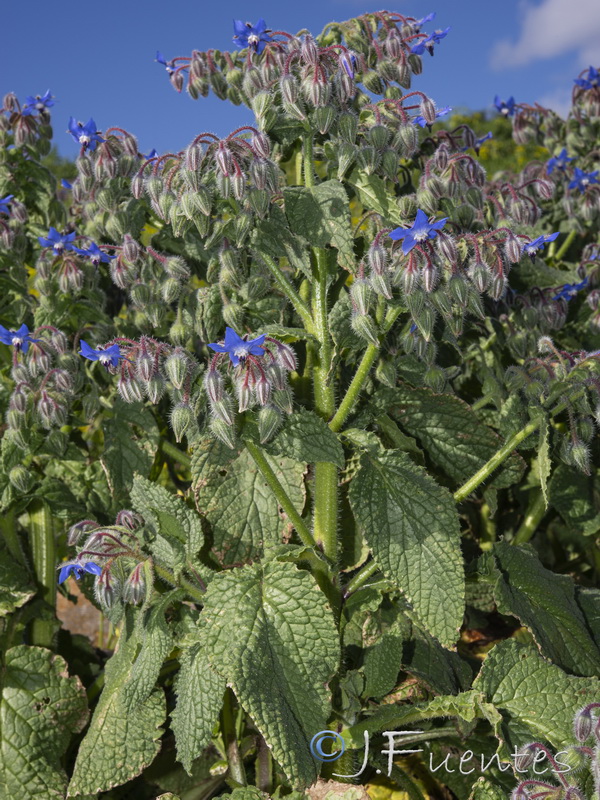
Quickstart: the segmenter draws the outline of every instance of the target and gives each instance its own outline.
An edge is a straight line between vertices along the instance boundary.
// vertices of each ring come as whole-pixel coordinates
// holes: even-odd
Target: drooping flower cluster
[[[94,591],[99,604],[106,609],[111,608],[118,601],[135,604],[140,603],[146,596],[147,589],[152,589],[147,580],[149,576],[152,581],[153,573],[152,562],[143,550],[143,529],[144,521],[139,515],[125,508],[118,513],[114,525],[102,525],[94,520],[87,519],[77,523],[69,529],[67,540],[70,546],[78,545],[81,539],[86,537],[76,557],[59,565],[59,583],[64,582],[72,572],[77,581],[86,573],[95,574]]]
[[[258,428],[261,442],[266,442],[272,437],[282,422],[282,415],[293,411],[293,397],[287,381],[287,373],[296,369],[296,359],[294,351],[287,345],[265,334],[253,339],[241,337],[232,329],[227,327],[223,343],[214,343],[207,345],[217,353],[211,360],[204,378],[204,386],[209,400],[212,417],[211,426],[212,432],[232,448],[235,443],[235,414],[232,395],[227,391],[226,380],[227,376],[237,399],[237,411],[241,413],[258,405]]]
[[[13,347],[13,358],[12,375],[15,385],[9,400],[6,421],[8,428],[7,435],[22,449],[27,449],[30,439],[40,425],[51,432],[47,439],[55,443],[58,451],[66,445],[66,437],[58,429],[67,422],[69,410],[74,399],[78,361],[74,354],[68,352],[68,341],[65,335],[53,326],[40,326],[31,332],[25,323],[15,330],[0,326],[0,343]]]

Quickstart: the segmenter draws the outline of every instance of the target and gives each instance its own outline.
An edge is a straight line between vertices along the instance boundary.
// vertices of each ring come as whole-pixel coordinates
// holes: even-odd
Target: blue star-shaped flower
[[[563,148],[559,155],[555,156],[548,160],[547,165],[547,174],[552,174],[555,168],[560,170],[564,170],[567,166],[569,162],[576,160],[574,157],[568,157],[566,148]]]
[[[580,283],[572,284],[565,284],[553,298],[555,300],[563,299],[569,301],[581,290],[587,287],[588,283],[588,277],[586,276]]]
[[[3,198],[0,198],[0,213],[3,213],[9,215],[10,211],[8,205],[12,199],[13,199],[14,195],[8,195]]]
[[[97,575],[101,575],[102,568],[94,562],[88,562],[84,563],[77,561],[69,561],[59,566],[59,574],[58,583],[62,584],[72,573],[77,581],[86,573]]]
[[[5,344],[14,346],[17,351],[27,352],[30,343],[39,341],[38,339],[34,339],[30,336],[28,327],[24,323],[17,331],[9,330],[0,325],[0,341]]]
[[[480,149],[483,144],[489,139],[493,138],[493,134],[490,130],[488,133],[481,137],[477,138],[473,146],[473,148],[478,155],[480,150]],[[460,150],[465,153],[470,147],[464,147]]]
[[[109,262],[117,256],[111,255],[100,249],[96,243],[92,242],[87,249],[82,249],[74,247],[75,252],[85,257],[89,258],[94,266],[97,266],[101,263],[111,263]]]
[[[233,41],[236,47],[242,49],[247,47],[254,52],[258,54],[262,53],[267,42],[273,41],[267,30],[267,26],[265,21],[261,17],[255,25],[237,20],[233,21],[234,32]]]
[[[412,226],[408,229],[399,227],[389,233],[389,237],[395,241],[403,239],[402,248],[403,253],[406,255],[417,245],[429,239],[435,238],[438,232],[445,224],[448,218],[444,218],[433,223],[430,223],[427,216],[424,211],[418,208],[415,220]]]
[[[166,60],[165,56],[158,50],[156,53],[155,61],[165,66],[167,72],[170,74],[174,71],[174,60]]]
[[[522,253],[529,255],[532,259],[535,258],[537,251],[543,248],[545,244],[554,241],[559,235],[559,231],[546,236],[542,235],[530,242],[522,245]]]
[[[573,79],[575,83],[585,89],[591,89],[600,87],[600,72],[592,66],[590,66],[587,73],[587,77]]]
[[[156,157],[158,155],[157,151],[153,148],[148,154],[140,154],[140,157],[144,160],[149,160]]]
[[[569,189],[577,189],[584,193],[589,185],[599,183],[596,176],[599,174],[600,170],[588,173],[579,168],[575,167],[573,179],[569,182]]]
[[[67,190],[71,190],[72,188],[72,183],[63,178],[62,180],[61,178],[61,186]]]
[[[437,30],[411,47],[411,53],[422,55],[426,49],[432,56],[434,53],[434,45],[439,44],[442,39],[446,37],[451,28],[448,27],[444,30]]]
[[[42,247],[52,247],[56,255],[60,255],[65,251],[71,251],[75,250],[75,246],[72,244],[76,234],[75,232],[70,233],[62,236],[54,227],[50,227],[49,232],[47,237],[38,237],[38,240]]]
[[[415,20],[411,25],[411,26],[415,32],[419,32],[422,26],[431,21],[436,17],[436,12],[432,12],[419,20]]]
[[[27,96],[21,113],[24,116],[29,116],[45,110],[55,104],[54,99],[49,90],[47,90],[43,95],[31,96]]]
[[[261,346],[265,339],[265,334],[248,341],[242,338],[230,327],[226,327],[224,344],[212,343],[207,345],[215,352],[229,354],[232,365],[237,366],[241,362],[243,363],[248,356],[251,355],[260,357],[264,355],[264,350]]]
[[[94,349],[83,340],[80,340],[80,349],[79,354],[91,361],[99,361],[106,369],[117,366],[120,359],[125,358],[120,351],[119,345],[115,344],[103,349]]]
[[[418,125],[423,128],[429,125],[422,115],[418,115],[412,119],[413,123]],[[447,115],[452,109],[452,108],[448,106],[436,111],[436,119]]]
[[[506,102],[500,99],[498,95],[496,95],[494,100],[494,104],[499,113],[504,116],[513,116],[515,112],[515,102],[514,97],[511,96]]]
[[[84,125],[73,117],[70,118],[67,132],[71,134],[74,140],[81,145],[84,150],[94,151],[98,142],[106,141],[100,137],[96,124],[92,118]]]

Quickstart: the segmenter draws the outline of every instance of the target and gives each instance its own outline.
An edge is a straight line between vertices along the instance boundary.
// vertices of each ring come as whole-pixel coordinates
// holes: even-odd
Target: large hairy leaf
[[[29,581],[26,574],[24,574],[24,568],[19,568],[15,563],[15,559],[4,546],[0,539],[0,618],[12,613],[16,609],[22,606],[35,595],[35,588]],[[9,519],[6,524],[10,524]]]
[[[198,447],[192,460],[192,475],[197,504],[212,526],[213,548],[223,563],[230,564],[249,559],[262,552],[264,542],[279,543],[288,527],[287,517],[280,511],[277,500],[247,450],[243,449],[238,455],[227,448],[204,441]],[[267,456],[270,465],[298,511],[301,512],[305,500],[304,477],[305,465],[284,456]]]
[[[596,701],[600,695],[600,681],[596,678],[568,676],[558,667],[540,656],[535,647],[520,644],[512,639],[498,643],[485,658],[482,668],[473,685],[474,689],[483,692],[487,698],[502,714],[502,738],[511,746],[520,746],[533,740],[543,740],[558,749],[573,742],[573,718],[577,710],[588,702]]]
[[[177,703],[172,715],[172,728],[176,738],[178,758],[188,773],[192,772],[192,763],[208,745],[221,708],[226,685],[226,680],[211,667],[205,636],[200,641],[187,649],[181,659],[181,667],[176,680],[175,689],[177,696]]]
[[[434,463],[458,483],[463,483],[482,467],[503,445],[503,441],[495,432],[479,421],[476,415],[468,405],[458,397],[452,395],[436,394],[426,388],[413,388],[404,384],[392,389],[383,389],[376,394],[374,401],[376,405],[395,419],[404,430],[418,439]],[[498,489],[512,485],[521,478],[525,465],[522,458],[514,452],[507,460],[504,467],[492,476],[488,485]]]
[[[297,461],[308,463],[325,462],[332,463],[342,469],[344,465],[344,455],[342,446],[336,434],[332,432],[324,421],[313,412],[300,408],[296,413],[288,417],[282,429],[266,447],[267,452],[277,456],[284,455]]]
[[[146,680],[135,681],[136,659],[144,634],[134,623],[131,608],[128,607],[117,650],[105,667],[105,684],[91,721],[90,726],[79,748],[68,796],[74,797],[80,794],[94,794],[108,790],[133,778],[152,762],[160,747],[161,726],[166,718],[165,698],[162,689],[151,689],[147,681],[155,671],[149,669],[148,662],[150,654],[146,653],[143,671]],[[155,663],[162,662],[164,651],[158,646]]]
[[[119,399],[115,402],[114,415],[103,423],[105,449],[102,460],[110,477],[111,491],[119,497],[131,487],[136,472],[146,476],[149,472],[159,440],[158,430],[152,413],[140,403],[128,404]],[[138,436],[139,429],[143,432],[143,436]]]
[[[387,451],[380,454],[365,453],[361,456],[360,469],[350,484],[349,495],[353,513],[374,556],[386,576],[397,584],[413,607],[415,614],[429,632],[446,646],[453,646],[463,618],[465,593],[463,567],[459,538],[459,522],[454,502],[447,490],[441,487],[405,454],[399,451]]]
[[[68,780],[61,764],[72,734],[77,733],[83,728],[87,719],[87,703],[84,689],[77,677],[69,677],[65,661],[44,648],[19,645],[6,652],[2,677],[2,694],[0,704],[0,796],[4,798],[19,798],[19,800],[63,798]]]
[[[575,598],[575,585],[571,577],[554,573],[544,568],[536,554],[526,549],[500,542],[494,546],[493,552],[500,572],[494,591],[499,612],[514,615],[531,630],[542,653],[568,672],[583,676],[595,676],[600,674],[600,652],[590,635],[585,619]]]
[[[330,709],[330,693],[327,685],[338,666],[340,654],[338,636],[331,610],[311,575],[289,563],[270,562],[262,566],[258,564],[219,574],[208,588],[203,616],[206,621],[206,644],[211,667],[224,678],[254,721],[278,762],[294,786],[310,785],[316,778],[318,767],[308,747],[313,736],[325,728]]]

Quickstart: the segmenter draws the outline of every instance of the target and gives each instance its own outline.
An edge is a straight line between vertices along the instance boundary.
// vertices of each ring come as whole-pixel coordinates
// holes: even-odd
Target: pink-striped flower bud
[[[204,379],[204,386],[211,402],[217,402],[223,398],[224,390],[224,382],[222,377],[218,370],[214,369],[209,369],[206,373]]]
[[[255,387],[256,395],[259,402],[261,406],[265,406],[268,402],[270,398],[271,392],[271,385],[266,376],[261,375],[257,381]]]
[[[143,600],[146,592],[146,584],[143,563],[138,563],[125,582],[123,589],[123,600],[128,603],[137,604]]]

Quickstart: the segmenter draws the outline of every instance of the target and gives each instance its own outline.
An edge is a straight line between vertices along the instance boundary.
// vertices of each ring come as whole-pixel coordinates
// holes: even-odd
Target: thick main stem
[[[247,786],[247,781],[243,761],[238,744],[235,726],[235,722],[233,711],[234,696],[232,690],[228,687],[225,693],[224,702],[221,714],[221,731],[226,752],[230,776],[235,782],[241,786]]]
[[[310,333],[314,332],[313,321],[309,310],[302,300],[300,296],[291,282],[272,258],[263,252],[261,252],[260,257],[267,267],[282,293],[290,300],[295,310],[302,320],[306,330]]]
[[[335,412],[335,396],[331,371],[332,345],[328,322],[327,289],[328,254],[325,249],[315,248],[315,263],[313,269],[313,316],[315,324],[315,332],[319,345],[313,369],[313,379],[315,410],[326,422],[330,421]],[[321,545],[326,556],[335,563],[337,556],[337,504],[338,478],[336,465],[327,462],[317,462],[315,466],[314,501],[314,538]],[[305,174],[308,174],[308,168],[305,164]]]
[[[541,490],[534,490],[530,499],[524,520],[517,531],[511,543],[517,545],[524,544],[530,540],[537,529],[547,510],[545,500]]]
[[[29,507],[28,511],[29,517],[30,537],[34,571],[42,599],[51,607],[55,608],[57,579],[56,568],[56,551],[54,531],[51,513],[48,505],[41,500],[36,500]],[[52,619],[39,618],[34,620],[32,624],[31,635],[32,644],[39,646],[51,648],[54,629],[54,623]]]

